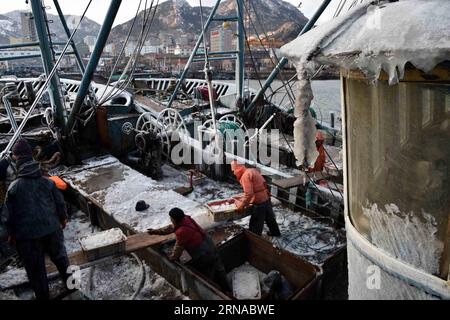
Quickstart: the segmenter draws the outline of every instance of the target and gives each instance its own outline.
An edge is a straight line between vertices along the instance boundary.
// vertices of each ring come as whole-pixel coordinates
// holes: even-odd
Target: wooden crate
[[[86,249],[84,245],[83,240],[90,236],[83,237],[79,239],[79,242],[83,252],[88,262],[98,260],[105,257],[122,254],[126,253],[126,242],[127,238],[124,233],[120,241],[101,247],[96,248],[92,249]]]
[[[192,178],[192,182],[193,186],[197,186],[201,184],[206,180],[207,176],[200,172],[195,172]],[[183,179],[189,183],[190,181],[190,175],[191,175],[190,171],[182,171],[182,175]]]
[[[247,211],[244,213],[238,213],[236,209],[232,209],[224,210],[217,209],[216,207],[227,203],[232,204],[236,203],[236,201],[243,197],[241,196],[236,196],[231,198],[213,201],[206,204],[212,217],[214,222],[220,222],[234,220],[241,219],[249,215],[249,212]]]

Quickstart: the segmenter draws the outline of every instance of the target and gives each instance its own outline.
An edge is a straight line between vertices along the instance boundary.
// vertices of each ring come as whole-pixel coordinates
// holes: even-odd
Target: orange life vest
[[[53,181],[56,185],[58,189],[63,191],[67,190],[68,186],[68,184],[62,180],[62,179],[57,176],[52,176],[48,178]]]

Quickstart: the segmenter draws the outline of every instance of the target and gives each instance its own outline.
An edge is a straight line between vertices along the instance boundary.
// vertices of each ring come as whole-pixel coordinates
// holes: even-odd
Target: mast
[[[77,114],[78,114],[89,91],[90,85],[99,62],[102,53],[111,30],[118,11],[123,0],[112,0],[99,33],[95,46],[82,79],[79,90],[69,117],[66,129],[66,134],[70,134],[71,131],[75,123]]]
[[[244,61],[245,39],[245,34],[243,17],[244,9],[243,0],[235,0],[237,4],[237,8],[236,11],[237,15],[232,17],[216,17],[217,10],[222,1],[221,0],[217,0],[203,28],[206,32],[210,26],[212,22],[219,22],[232,21],[237,22],[237,33],[238,39],[237,48],[235,51],[223,52],[209,52],[209,55],[213,55],[214,57],[209,58],[209,61],[236,60],[236,81],[238,98],[242,98],[244,89]],[[167,108],[170,108],[175,100],[178,92],[182,85],[183,81],[186,77],[193,62],[203,62],[205,57],[197,58],[200,56],[204,56],[204,53],[199,53],[198,50],[203,41],[203,36],[204,32],[202,32],[197,40],[197,42],[184,69],[168,102]]]
[[[54,66],[52,51],[46,27],[46,22],[43,11],[44,9],[41,0],[31,0],[31,7],[35,22],[36,30],[39,40],[39,44],[45,72],[47,77],[49,76]],[[55,118],[55,123],[57,127],[64,129],[66,122],[66,117],[67,117],[61,91],[60,92],[61,84],[58,76],[56,73],[51,80],[49,88],[50,99],[56,115]]]
[[[236,65],[236,79],[237,95],[237,99],[243,99],[244,91],[244,73],[245,63],[244,59],[245,45],[245,29],[244,22],[244,0],[236,0],[237,4],[237,14],[238,18],[237,27],[237,35],[238,39],[237,44],[238,57]]]
[[[70,38],[71,34],[71,33],[68,27],[63,13],[59,4],[58,0],[53,0],[56,9],[63,27],[68,38]],[[85,70],[85,66],[84,65],[80,54],[74,42],[75,41],[71,41],[71,45],[77,61],[77,63],[82,74],[84,74]]]

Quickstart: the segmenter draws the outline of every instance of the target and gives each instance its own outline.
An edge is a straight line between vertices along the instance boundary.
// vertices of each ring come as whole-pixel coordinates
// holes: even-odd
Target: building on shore
[[[25,11],[20,13],[22,32],[25,41],[29,41],[33,42],[37,41],[37,36],[34,22],[34,18],[31,12],[29,12]]]
[[[233,32],[230,28],[221,28],[210,31],[210,48],[211,52],[219,52],[232,51],[233,49]]]

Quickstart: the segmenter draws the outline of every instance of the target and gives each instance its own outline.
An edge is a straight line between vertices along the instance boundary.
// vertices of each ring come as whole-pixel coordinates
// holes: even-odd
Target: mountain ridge
[[[0,14],[0,44],[9,44],[10,40],[10,37],[19,38],[23,38],[20,14],[24,10],[16,10],[4,14]],[[86,17],[85,17],[81,25],[74,38],[76,43],[82,42],[85,36],[97,36],[100,29],[100,25],[94,21]],[[50,31],[52,34],[52,39],[58,41],[67,41],[67,36],[60,20],[59,16],[47,13],[48,20],[54,22],[49,24]],[[66,15],[65,17],[71,31],[78,23],[80,17],[75,15]]]
[[[284,42],[288,42],[296,37],[308,20],[295,6],[282,0],[251,0],[245,2],[245,24],[247,28],[247,36],[270,34],[273,39]],[[169,0],[159,4],[149,36],[150,43],[157,45],[164,41],[168,45],[173,45],[182,38],[187,38],[187,44],[192,44],[201,33],[201,27],[200,7],[191,5],[185,0]],[[5,14],[0,14],[0,44],[9,44],[9,37],[23,38],[19,9]],[[86,17],[75,37],[75,42],[80,44],[86,36],[97,36],[100,28],[99,24]],[[124,41],[133,19],[114,27],[107,43],[119,43]],[[54,21],[50,25],[53,40],[66,41],[67,37],[58,16],[47,13],[48,19]],[[221,3],[218,9],[218,16],[236,16],[236,2],[232,0],[226,0]],[[144,9],[138,15],[131,38],[136,40],[141,29],[144,16]],[[77,24],[79,17],[72,15],[67,15],[66,20],[71,30]],[[204,22],[212,11],[212,7],[203,7]],[[210,27],[214,28],[221,25],[217,22]],[[230,23],[231,28],[235,30],[235,23]]]

